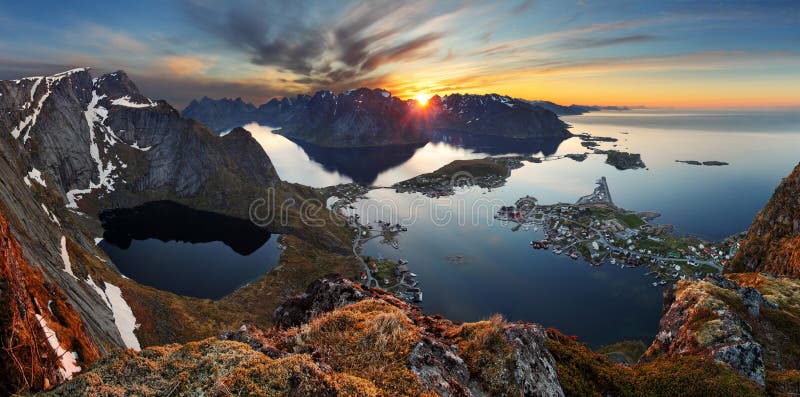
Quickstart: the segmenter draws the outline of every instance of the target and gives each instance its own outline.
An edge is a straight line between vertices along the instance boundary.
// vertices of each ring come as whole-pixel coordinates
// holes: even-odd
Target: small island
[[[600,154],[607,154],[606,163],[613,166],[619,170],[637,169],[646,168],[646,166],[642,159],[640,154],[636,153],[631,153],[614,150],[595,150],[595,153]]]
[[[452,195],[456,187],[471,186],[476,185],[483,188],[496,188],[504,185],[512,170],[523,166],[522,159],[514,157],[488,157],[483,159],[461,160],[456,160],[430,173],[425,174],[397,183],[392,186],[398,192],[419,192],[430,197],[436,197]]]
[[[720,161],[707,161],[685,160],[675,160],[675,162],[699,166],[722,166],[729,165],[729,163]]]

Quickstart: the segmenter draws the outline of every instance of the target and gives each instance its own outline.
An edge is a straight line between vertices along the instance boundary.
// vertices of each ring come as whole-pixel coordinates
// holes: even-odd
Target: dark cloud
[[[321,12],[329,14],[316,16],[309,12],[309,5],[303,2],[279,2],[247,0],[233,4],[187,0],[184,7],[194,26],[226,46],[244,52],[253,64],[274,67],[299,75],[297,83],[307,84],[312,88],[333,88],[348,85],[384,65],[414,60],[439,52],[437,43],[444,33],[438,32],[423,32],[410,37],[409,33],[416,23],[436,15],[411,17],[414,5],[391,1],[347,4],[336,3]]]
[[[635,35],[630,35],[606,38],[589,38],[576,40],[567,44],[568,47],[575,49],[581,49],[601,47],[630,43],[646,42],[651,41],[656,39],[656,37],[652,35],[642,34],[637,34]]]

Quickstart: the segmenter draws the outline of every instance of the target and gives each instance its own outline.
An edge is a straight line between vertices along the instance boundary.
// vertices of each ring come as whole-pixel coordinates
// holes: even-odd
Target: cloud
[[[189,56],[168,56],[163,59],[164,66],[172,73],[179,76],[200,75],[205,73],[214,63],[211,61]]]
[[[435,54],[442,49],[437,45],[445,32],[413,29],[428,20],[436,18],[441,14],[423,15],[421,4],[383,1],[379,3],[369,2],[342,4],[330,14],[316,17],[302,3],[243,1],[233,5],[191,0],[184,3],[186,12],[195,27],[225,45],[243,52],[252,64],[263,66],[275,67],[297,74],[297,80],[313,88],[320,87],[343,86],[364,78],[381,67],[415,60]]]

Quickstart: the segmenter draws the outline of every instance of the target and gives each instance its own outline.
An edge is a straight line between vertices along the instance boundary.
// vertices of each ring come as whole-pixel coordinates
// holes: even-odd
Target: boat
[[[579,256],[577,252],[572,252],[570,255],[571,258],[574,259],[578,259]]]
[[[610,257],[610,262],[612,265],[616,264],[616,259],[612,257],[611,259]]]
[[[652,285],[653,286],[655,287],[658,286],[658,282],[653,282]]]
[[[559,255],[563,252],[562,251],[561,249],[554,249],[553,252],[554,254]]]

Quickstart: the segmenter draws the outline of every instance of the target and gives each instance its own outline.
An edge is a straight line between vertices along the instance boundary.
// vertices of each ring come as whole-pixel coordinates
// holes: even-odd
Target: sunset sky
[[[482,2],[439,1],[406,2],[284,1],[164,1],[138,0],[133,2],[43,1],[0,1],[0,79],[51,73],[78,66],[91,66],[99,73],[122,69],[129,73],[147,96],[167,99],[179,108],[197,97],[238,97],[260,104],[271,97],[307,93],[320,89],[339,91],[362,86],[387,89],[401,97],[458,92],[505,94],[526,99],[545,99],[564,104],[633,105],[681,107],[751,107],[800,106],[800,1],[661,1],[512,1]]]

